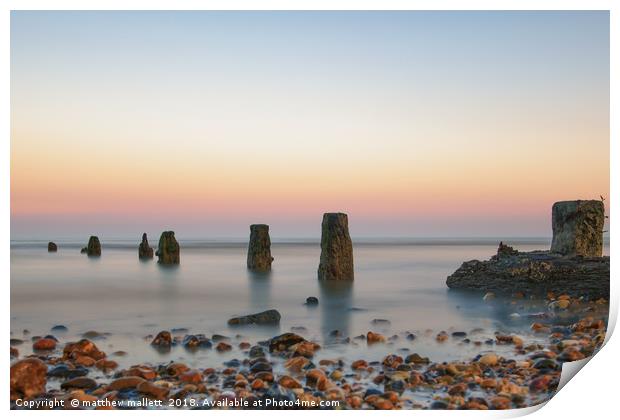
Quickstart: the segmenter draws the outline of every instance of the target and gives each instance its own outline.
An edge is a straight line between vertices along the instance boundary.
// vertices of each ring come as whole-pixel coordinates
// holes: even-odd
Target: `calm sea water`
[[[93,330],[111,334],[97,343],[104,351],[125,350],[129,355],[118,360],[122,365],[179,360],[198,366],[216,365],[224,359],[243,356],[238,350],[222,356],[211,350],[189,353],[180,347],[167,354],[161,354],[151,349],[144,337],[164,329],[187,328],[191,333],[222,334],[233,338],[233,342],[247,340],[253,343],[300,326],[308,330],[301,334],[324,345],[319,357],[343,357],[350,359],[379,357],[389,351],[414,351],[437,360],[453,360],[477,354],[481,349],[464,345],[454,340],[439,346],[433,339],[439,330],[468,332],[475,328],[484,328],[477,338],[492,337],[497,330],[528,335],[529,319],[514,320],[509,314],[537,311],[533,302],[515,304],[482,302],[481,294],[450,291],[445,284],[446,279],[464,260],[489,258],[497,249],[497,240],[447,240],[403,241],[363,241],[354,244],[355,282],[324,284],[316,280],[320,250],[318,242],[282,242],[272,244],[273,270],[269,275],[254,275],[245,268],[247,244],[238,242],[181,241],[181,265],[173,268],[160,266],[153,260],[144,263],[137,258],[137,241],[104,241],[101,258],[89,258],[78,251],[83,244],[59,242],[58,253],[48,253],[45,241],[11,241],[11,329],[13,338],[24,338],[23,330],[28,329],[32,335],[48,335],[52,326],[61,324],[70,328],[66,334],[55,334],[62,340],[77,339],[84,331]],[[419,336],[413,343],[403,339],[392,344],[369,347],[361,340],[345,346],[330,344],[329,332],[335,330],[352,337],[371,331],[380,331],[387,336],[412,332]],[[283,315],[279,327],[228,327],[227,320],[232,316],[252,313],[276,308]],[[507,241],[521,250],[548,249],[548,240]],[[317,307],[304,306],[307,296],[318,296],[320,303]],[[20,348],[21,355],[30,352],[30,343],[28,339]],[[373,325],[373,319],[387,319],[391,324],[381,326]]]

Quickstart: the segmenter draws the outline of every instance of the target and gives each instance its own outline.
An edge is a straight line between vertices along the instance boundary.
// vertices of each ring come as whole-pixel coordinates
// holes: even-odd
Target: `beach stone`
[[[300,382],[293,378],[287,375],[282,375],[278,381],[279,385],[285,388],[294,389],[300,388],[302,387]]]
[[[135,376],[128,376],[126,377],[122,377],[115,380],[108,384],[106,388],[109,391],[117,391],[125,389],[135,389],[139,385],[146,381],[145,379]]]
[[[264,357],[265,355],[264,349],[260,346],[259,346],[256,345],[251,347],[248,354],[250,358],[253,358]]]
[[[228,320],[228,325],[264,324],[276,324],[280,322],[281,316],[279,312],[273,308],[269,310],[254,314],[232,318]]]
[[[326,213],[323,215],[322,228],[320,262],[318,270],[318,276],[319,280],[341,280],[350,281],[354,280],[353,248],[348,228],[348,218],[347,214],[341,213]]]
[[[498,357],[496,354],[492,353],[488,353],[483,355],[478,359],[478,362],[484,365],[490,366],[494,366],[498,364]]]
[[[295,344],[288,349],[293,351],[293,356],[301,356],[309,358],[312,358],[317,350],[320,349],[320,345],[309,341],[305,341]]]
[[[155,399],[163,400],[169,395],[170,389],[166,387],[156,385],[147,381],[145,381],[137,385],[136,390],[139,392],[145,394],[154,398]]]
[[[104,359],[99,359],[101,360],[96,361],[95,366],[98,369],[104,372],[109,372],[117,368],[118,367],[118,363],[116,361]]]
[[[83,376],[77,377],[69,380],[61,384],[61,389],[70,389],[74,388],[81,389],[95,389],[98,385],[94,379]]]
[[[44,393],[47,380],[47,366],[41,360],[34,358],[27,358],[16,362],[10,367],[10,398],[13,400],[20,398],[30,399]]]
[[[310,361],[307,357],[299,356],[298,357],[294,357],[288,360],[284,363],[284,367],[290,371],[295,372],[300,372],[312,363]]]
[[[596,200],[559,201],[553,204],[552,211],[552,220],[553,238],[550,252],[566,256],[601,257],[603,252],[603,232],[605,217],[604,201]]]
[[[369,331],[366,336],[367,344],[369,344],[382,343],[386,341],[385,337],[383,335]]]
[[[215,349],[219,352],[227,352],[232,350],[232,346],[229,344],[225,342],[221,342],[219,343],[218,343]]]
[[[71,368],[64,364],[57,365],[47,373],[48,377],[60,378],[71,379],[77,377],[84,376],[88,375],[88,369],[80,367],[75,368]]]
[[[430,362],[429,358],[420,356],[418,353],[414,353],[410,355],[408,355],[405,359],[405,363],[422,364],[429,364]]]
[[[182,343],[185,348],[190,349],[195,349],[202,348],[204,349],[212,347],[212,341],[203,334],[196,335],[186,335],[184,338]]]
[[[54,325],[50,330],[51,332],[58,333],[67,332],[68,330],[68,328],[66,326],[62,325]]]
[[[102,359],[106,357],[105,353],[97,348],[97,347],[94,343],[87,339],[82,339],[77,342],[71,342],[66,344],[63,350],[63,358],[68,359],[75,360],[82,356],[86,356],[96,360]]]
[[[49,242],[48,245],[48,252],[57,252],[57,247],[56,243],[52,242]]]
[[[306,305],[311,306],[315,306],[319,304],[319,302],[318,298],[314,297],[315,296],[311,296],[306,299]]]
[[[267,271],[271,270],[271,266],[274,259],[271,254],[271,243],[269,233],[269,226],[265,224],[252,224],[250,227],[250,237],[247,258],[247,268],[256,271]]]
[[[307,341],[302,337],[294,333],[286,333],[273,337],[269,342],[269,351],[271,352],[284,351],[289,349],[289,347],[301,342]]]
[[[180,247],[176,239],[173,231],[163,231],[160,237],[158,248],[156,254],[158,257],[158,263],[163,264],[180,264]]]
[[[170,348],[172,344],[172,337],[170,332],[168,331],[162,331],[157,334],[157,335],[153,340],[151,343],[151,346],[162,348]]]
[[[53,339],[49,338],[42,338],[33,343],[33,350],[38,351],[50,351],[55,349],[56,347],[57,341]]]
[[[87,247],[86,247],[82,249],[82,253],[86,253],[89,256],[101,256],[101,245],[98,237],[96,236],[90,236]]]
[[[352,362],[351,367],[354,370],[366,369],[368,366],[368,362],[365,360],[362,359]]]
[[[149,246],[147,235],[146,233],[143,233],[141,242],[139,245],[138,249],[139,259],[152,259],[154,253],[153,248]]]

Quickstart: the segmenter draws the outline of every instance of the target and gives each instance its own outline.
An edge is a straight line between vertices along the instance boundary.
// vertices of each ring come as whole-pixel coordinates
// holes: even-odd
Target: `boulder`
[[[279,312],[275,309],[271,309],[266,311],[254,314],[244,316],[236,317],[229,319],[228,324],[231,325],[262,324],[276,324],[280,322],[281,316]]]
[[[603,231],[605,218],[603,201],[594,200],[559,201],[553,204],[552,211],[552,220],[553,238],[550,252],[565,256],[601,257],[603,253]]]
[[[271,243],[269,233],[269,226],[265,224],[254,224],[250,226],[250,236],[247,259],[247,265],[248,269],[258,271],[267,271],[271,270],[271,264],[274,259],[271,254]]]
[[[97,236],[91,236],[89,239],[88,244],[87,246],[81,249],[81,253],[85,253],[89,256],[101,256],[101,245],[99,240]]]
[[[53,242],[49,242],[48,245],[48,252],[57,252],[57,245]]]
[[[138,253],[139,255],[139,259],[152,259],[154,254],[153,248],[149,246],[147,235],[146,233],[143,233],[141,242],[139,245]]]
[[[10,369],[10,396],[11,400],[15,400],[19,398],[29,399],[44,394],[47,380],[47,368],[44,362],[35,358],[28,358],[19,361],[13,364]]]
[[[348,216],[343,213],[326,213],[323,215],[322,228],[320,262],[318,270],[318,276],[319,280],[340,280],[351,281],[354,279],[353,256],[353,249],[348,227]]]
[[[161,234],[158,246],[158,250],[156,254],[158,257],[158,263],[163,264],[180,264],[180,247],[178,243],[175,238],[175,235],[173,231],[165,231]]]

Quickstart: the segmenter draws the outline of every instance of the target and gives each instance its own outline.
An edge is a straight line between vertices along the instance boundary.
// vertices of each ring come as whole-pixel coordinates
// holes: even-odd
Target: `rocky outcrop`
[[[281,316],[279,312],[275,309],[271,309],[260,313],[237,317],[229,319],[228,324],[231,325],[262,324],[276,324],[280,322]]]
[[[602,256],[603,245],[604,206],[602,201],[591,201],[577,200],[554,203],[552,210],[553,238],[550,251],[519,252],[501,241],[496,255],[485,261],[474,260],[465,262],[451,275],[447,278],[447,286],[454,289],[474,290],[486,293],[490,292],[506,294],[518,292],[539,295],[543,295],[549,292],[593,299],[604,298],[609,300],[610,280],[610,258]]]
[[[603,201],[593,200],[577,200],[575,201],[564,201],[554,203],[552,210],[552,218],[553,238],[550,252],[566,256],[601,257],[603,252],[603,231],[605,218]]]
[[[82,248],[81,253],[85,253],[89,256],[101,256],[101,245],[99,240],[97,236],[91,236],[88,243],[87,247]]]
[[[57,245],[53,242],[49,242],[48,245],[48,252],[57,252]]]
[[[166,231],[161,234],[158,246],[158,250],[156,254],[158,257],[158,263],[163,264],[180,264],[180,247],[178,243],[175,238],[175,235],[173,231]]]
[[[13,364],[10,369],[10,397],[12,401],[19,398],[30,399],[38,396],[44,393],[47,380],[47,367],[45,363],[38,359],[34,358],[27,358]]]
[[[143,233],[141,242],[138,249],[139,259],[152,259],[153,257],[154,252],[152,247],[150,247],[148,242],[147,235],[146,233]]]
[[[319,280],[341,280],[350,281],[354,280],[353,251],[352,242],[349,234],[348,225],[348,218],[346,214],[342,213],[326,213],[323,215],[322,228],[320,264],[319,263],[318,276]]]
[[[493,292],[500,294],[512,294],[516,292],[542,296],[549,292],[556,294],[567,294],[577,297],[583,296],[592,299],[604,298],[609,300],[610,280],[610,257],[565,257],[545,251],[521,252],[515,251],[507,253],[506,248],[500,247],[496,255],[485,261],[474,260],[465,262],[451,275],[447,279],[447,286],[454,289],[479,291],[484,293]]]
[[[274,259],[271,254],[271,243],[269,233],[269,226],[265,224],[254,224],[250,226],[250,236],[247,259],[247,265],[248,269],[256,271],[267,271],[271,270],[271,264]]]

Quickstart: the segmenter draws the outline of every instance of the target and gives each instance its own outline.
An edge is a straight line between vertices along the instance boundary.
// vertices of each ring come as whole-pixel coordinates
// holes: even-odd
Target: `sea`
[[[32,353],[32,337],[53,334],[62,342],[77,340],[88,330],[101,333],[94,341],[104,352],[124,351],[126,355],[115,359],[122,367],[142,363],[160,364],[174,360],[196,367],[221,367],[226,360],[248,357],[236,346],[241,340],[253,344],[292,330],[322,346],[316,357],[338,359],[348,362],[359,359],[377,360],[389,353],[408,354],[415,352],[434,361],[455,361],[467,359],[485,351],[515,353],[511,346],[476,346],[464,343],[462,336],[440,343],[435,340],[437,333],[467,332],[469,340],[482,342],[494,338],[495,333],[516,334],[530,341],[542,340],[529,330],[534,316],[547,309],[544,302],[531,299],[505,299],[483,300],[483,293],[449,290],[445,279],[466,260],[487,259],[496,253],[499,238],[354,239],[355,280],[351,282],[321,282],[316,279],[321,247],[318,239],[273,239],[272,244],[273,266],[270,274],[255,274],[246,269],[247,242],[240,240],[180,240],[181,264],[174,267],[158,265],[156,260],[138,260],[138,240],[102,240],[102,257],[91,258],[79,252],[85,243],[73,240],[57,241],[58,252],[48,253],[46,240],[12,240],[10,262],[11,337],[25,341],[16,346],[22,355]],[[160,330],[170,330],[181,338],[185,333],[227,336],[233,345],[233,351],[222,354],[212,350],[189,351],[179,345],[165,354],[151,347],[150,341]],[[281,313],[280,325],[231,327],[226,323],[231,317],[259,312],[274,308]],[[504,242],[523,251],[549,249],[550,238],[503,238]],[[369,330],[393,338],[384,344],[369,345],[362,338]],[[311,296],[319,298],[318,306],[305,305],[306,299]],[[67,326],[67,332],[50,332],[55,325]],[[609,255],[609,246],[606,242],[604,255]]]

